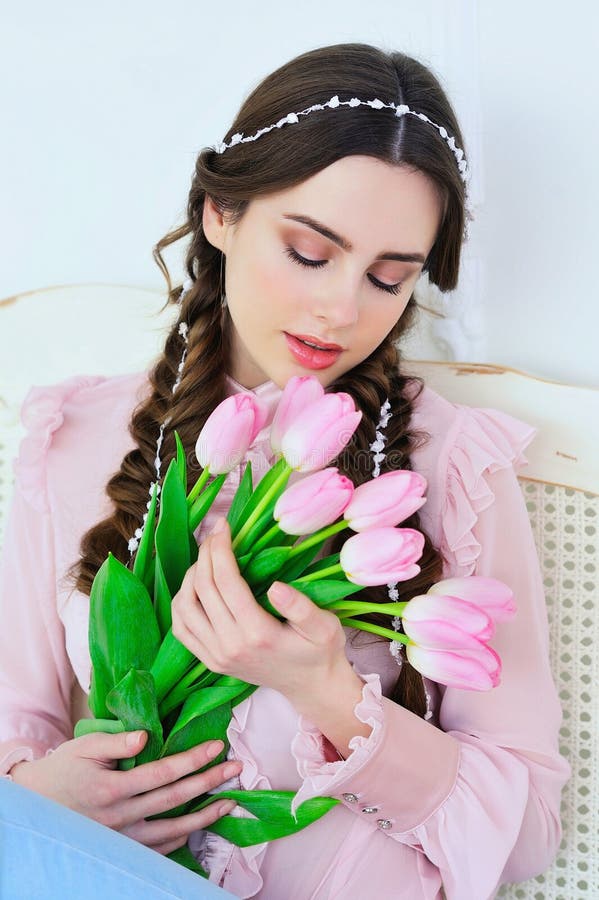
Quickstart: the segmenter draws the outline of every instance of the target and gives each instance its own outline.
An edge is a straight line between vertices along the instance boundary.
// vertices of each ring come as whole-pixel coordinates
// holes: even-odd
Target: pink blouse
[[[427,501],[420,511],[422,524],[444,559],[443,577],[476,574],[500,578],[514,590],[518,611],[513,621],[499,625],[491,643],[503,660],[502,683],[488,693],[451,689],[425,679],[430,713],[425,721],[387,698],[399,672],[388,645],[363,634],[346,644],[347,656],[365,685],[354,715],[372,728],[368,737],[354,736],[348,758],[331,761],[321,733],[278,692],[262,687],[234,709],[229,729],[230,757],[243,760],[243,771],[227,787],[297,790],[294,807],[311,796],[334,796],[342,801],[318,821],[296,834],[270,843],[240,849],[211,833],[195,831],[188,844],[210,873],[210,879],[240,898],[378,900],[434,900],[444,891],[448,900],[487,900],[501,883],[523,881],[545,870],[555,858],[561,837],[560,795],[571,769],[557,748],[561,711],[548,660],[548,627],[541,574],[527,512],[514,469],[527,463],[523,450],[535,436],[536,429],[500,411],[452,404],[427,387],[416,401],[411,427],[428,431],[431,439],[412,454],[412,465],[428,479]],[[55,385],[31,388],[24,402],[21,416],[27,431],[13,465],[16,478],[1,557],[0,612],[0,774],[22,759],[37,759],[72,737],[70,694],[75,680],[89,693],[90,665],[87,637],[89,598],[64,583],[65,570],[77,558],[82,532],[111,512],[103,487],[134,444],[127,427],[133,409],[149,388],[146,371],[122,376],[75,376]],[[269,404],[270,417],[247,454],[257,480],[272,462],[268,430],[281,390],[269,380],[252,391]],[[240,478],[242,465],[231,473],[195,537],[200,541],[219,515],[227,510]],[[230,392],[248,390],[229,377]]]

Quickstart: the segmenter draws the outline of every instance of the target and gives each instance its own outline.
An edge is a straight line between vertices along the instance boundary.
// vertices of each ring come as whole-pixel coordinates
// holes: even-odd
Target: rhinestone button
[[[391,828],[392,827],[392,823],[390,820],[386,819],[380,819],[376,821],[378,825],[381,829],[387,830]]]
[[[362,809],[362,813],[370,814],[374,813],[378,811],[378,807],[371,806],[367,806]]]
[[[346,793],[342,794],[342,796],[345,801],[349,803],[354,803],[358,801],[358,797],[355,794],[351,793]]]

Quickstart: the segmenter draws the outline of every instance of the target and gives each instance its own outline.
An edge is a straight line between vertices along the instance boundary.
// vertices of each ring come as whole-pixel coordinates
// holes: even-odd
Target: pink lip
[[[333,350],[342,351],[344,348],[339,345],[333,343],[329,343],[325,342],[320,339],[308,334],[292,334],[289,336],[308,341],[318,345],[318,347],[327,350]]]
[[[304,367],[315,370],[328,368],[334,364],[340,356],[342,349],[332,350],[318,350],[310,347],[303,343],[294,336],[284,332],[288,347],[294,359]]]

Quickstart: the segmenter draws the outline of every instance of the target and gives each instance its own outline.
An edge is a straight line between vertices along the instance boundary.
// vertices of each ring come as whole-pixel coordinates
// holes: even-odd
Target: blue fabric
[[[7,779],[0,779],[0,900],[101,900],[165,900],[169,898],[231,900],[233,895],[148,847]]]

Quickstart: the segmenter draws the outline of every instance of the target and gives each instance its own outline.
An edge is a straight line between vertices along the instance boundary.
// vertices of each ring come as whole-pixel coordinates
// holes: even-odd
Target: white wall
[[[474,176],[472,191],[478,210],[460,287],[454,296],[431,298],[449,312],[444,326],[425,318],[417,346],[419,355],[501,363],[552,379],[597,385],[595,342],[599,320],[592,269],[595,246],[590,219],[599,191],[591,160],[597,153],[597,126],[591,99],[597,89],[592,44],[599,23],[597,10],[590,2],[568,5],[569,15],[555,16],[546,3],[476,3],[472,0],[405,2],[305,2],[292,17],[274,0],[251,6],[239,0],[225,5],[200,4],[194,0],[107,2],[95,8],[61,0],[48,4],[29,0],[4,12],[0,40],[0,96],[4,139],[0,141],[2,266],[0,272],[0,298],[57,284],[104,282],[163,288],[164,281],[150,254],[157,239],[182,221],[196,152],[220,140],[245,96],[264,75],[294,55],[312,47],[355,40],[413,53],[433,67],[448,89],[462,123]],[[165,257],[175,277],[180,271],[185,242],[168,249]]]

